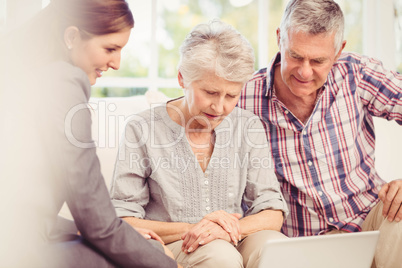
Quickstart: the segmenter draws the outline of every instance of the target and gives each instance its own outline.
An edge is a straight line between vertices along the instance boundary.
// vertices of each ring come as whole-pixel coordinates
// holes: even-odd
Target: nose
[[[304,61],[301,66],[300,66],[298,70],[298,74],[299,74],[301,78],[306,79],[310,78],[312,76],[313,72],[312,68],[309,62],[310,61]]]
[[[108,66],[109,64],[109,67],[115,70],[118,70],[120,67],[121,55],[120,51],[119,53],[115,53],[110,60]]]
[[[211,106],[211,107],[217,115],[219,115],[223,114],[224,108],[224,97],[217,97],[213,102]]]

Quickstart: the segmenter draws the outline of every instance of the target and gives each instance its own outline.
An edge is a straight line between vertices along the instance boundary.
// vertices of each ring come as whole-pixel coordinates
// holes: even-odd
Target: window
[[[276,36],[276,29],[279,24],[284,9],[288,0],[230,0],[155,0],[149,1],[129,0],[136,22],[129,42],[123,52],[120,71],[108,71],[103,78],[98,80],[92,91],[94,96],[100,97],[105,96],[125,96],[142,94],[148,90],[160,90],[170,97],[176,97],[182,95],[182,91],[179,87],[177,81],[177,66],[179,59],[179,48],[185,37],[196,24],[209,21],[214,18],[219,18],[232,25],[248,39],[254,48],[256,59],[256,69],[267,65],[277,51]],[[346,25],[351,27],[346,27],[345,35],[348,39],[348,49],[358,52],[362,51],[362,28],[361,24],[362,12],[362,0],[354,0],[352,1],[338,1],[345,13]]]
[[[277,51],[276,36],[276,30],[288,0],[132,0],[128,0],[136,22],[129,42],[123,50],[120,71],[109,70],[93,87],[92,94],[97,97],[118,96],[126,96],[142,94],[148,90],[160,90],[170,97],[175,97],[183,94],[177,83],[177,66],[179,58],[179,47],[186,35],[197,24],[218,17],[224,21],[231,24],[243,34],[250,42],[254,48],[256,59],[256,69],[266,66]],[[369,55],[391,63],[398,61],[394,64],[385,67],[392,68],[398,67],[400,73],[402,68],[402,0],[369,1],[365,0],[337,0],[345,14],[345,38],[347,42],[345,50]],[[14,14],[5,8],[6,2],[17,6],[18,1],[25,4],[26,0],[0,0],[0,32],[5,19],[6,15]],[[31,2],[39,2],[45,7],[51,0],[31,0]],[[390,13],[391,5],[396,18],[391,18]],[[392,23],[384,24],[384,18]],[[21,13],[19,18],[25,18]],[[389,46],[390,42],[396,46]]]
[[[402,1],[400,0],[394,0],[395,20],[395,26],[396,56],[396,61],[397,71],[402,74]]]
[[[362,37],[363,29],[362,21],[363,15],[363,5],[362,0],[352,0],[354,1],[347,0],[341,1],[337,1],[341,7],[344,14],[345,21],[345,25],[344,38],[347,42],[345,49],[345,51],[351,51],[359,53],[363,53],[363,35]]]
[[[124,47],[120,71],[108,71],[103,78],[98,80],[92,91],[94,96],[123,96],[141,94],[148,90],[160,90],[170,97],[175,97],[183,94],[177,82],[177,67],[179,59],[179,48],[186,36],[195,25],[215,18],[219,18],[235,27],[251,42],[255,50],[256,58],[258,59],[258,23],[259,3],[263,1],[237,0],[156,0],[150,1],[128,0],[136,22],[128,45]]]
[[[4,31],[6,23],[6,0],[0,0],[0,33]]]

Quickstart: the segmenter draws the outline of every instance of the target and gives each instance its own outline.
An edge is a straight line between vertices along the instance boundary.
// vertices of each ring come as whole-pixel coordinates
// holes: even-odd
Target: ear
[[[346,41],[345,39],[342,43],[341,47],[338,52],[335,58],[336,61],[340,56],[342,52],[346,45]]]
[[[277,36],[277,44],[280,49],[280,28],[277,28],[276,32]]]
[[[180,71],[178,73],[178,79],[179,85],[182,86],[180,87],[184,89],[184,86],[183,77]]]
[[[79,36],[79,30],[77,27],[73,26],[69,26],[69,27],[65,29],[64,34],[64,41],[66,45],[69,50],[73,48],[74,44]]]

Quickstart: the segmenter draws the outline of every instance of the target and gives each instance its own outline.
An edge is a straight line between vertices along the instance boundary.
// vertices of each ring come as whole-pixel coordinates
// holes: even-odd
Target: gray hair
[[[254,52],[252,47],[248,41],[233,27],[218,20],[213,20],[208,23],[196,25],[186,38],[180,48],[180,52],[181,56],[178,68],[183,77],[184,84],[187,85],[202,78],[205,72],[213,72],[218,76],[228,81],[246,83],[251,77],[254,71]]]
[[[335,33],[334,49],[337,53],[342,46],[344,29],[344,18],[343,13],[338,4],[332,0],[290,0],[285,10],[280,26],[280,38],[286,42],[288,38],[289,30],[297,32],[302,32],[314,35],[323,34],[330,34]]]

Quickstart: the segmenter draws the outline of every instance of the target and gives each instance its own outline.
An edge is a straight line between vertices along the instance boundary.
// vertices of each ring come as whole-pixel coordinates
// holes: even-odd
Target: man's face
[[[332,67],[338,58],[343,48],[339,52],[335,51],[334,44],[334,34],[324,35],[326,34],[313,35],[301,32],[294,32],[290,29],[287,40],[280,39],[280,33],[278,29],[278,40],[281,56],[281,76],[283,81],[289,89],[295,96],[303,98],[312,95],[323,86]]]

